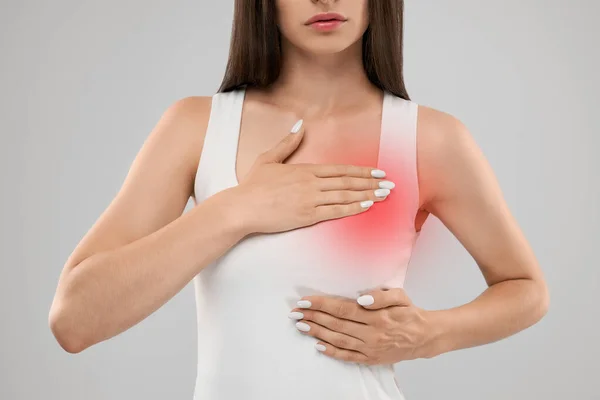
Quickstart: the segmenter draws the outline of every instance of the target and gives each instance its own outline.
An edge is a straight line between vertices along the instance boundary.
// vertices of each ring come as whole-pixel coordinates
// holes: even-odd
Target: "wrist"
[[[447,315],[446,311],[429,311],[423,310],[423,316],[426,322],[426,337],[420,353],[420,358],[432,358],[450,351],[452,347],[450,343],[450,332]]]
[[[221,210],[220,214],[222,215],[225,223],[231,231],[242,238],[250,234],[255,233],[252,222],[252,213],[248,212],[238,187],[231,187],[215,195],[216,199],[219,203]]]

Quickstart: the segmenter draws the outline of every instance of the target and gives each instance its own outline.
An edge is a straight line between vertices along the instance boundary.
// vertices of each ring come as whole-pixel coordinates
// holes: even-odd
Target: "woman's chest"
[[[250,298],[259,293],[263,295],[274,294],[280,297],[292,296],[296,298],[308,295],[325,294],[352,297],[371,289],[384,286],[397,287],[402,285],[413,242],[409,239],[404,243],[395,242],[395,250],[383,253],[378,250],[378,245],[369,241],[367,236],[361,249],[344,245],[343,238],[330,238],[330,232],[320,230],[323,224],[291,231],[265,235],[256,235],[242,240],[203,273],[207,286],[213,294],[229,292],[228,288],[235,288],[237,297]]]
[[[350,164],[376,167],[379,158],[381,122],[380,115],[364,112],[354,116],[345,116],[317,119],[305,118],[303,124],[305,131],[303,139],[300,145],[284,162],[292,164],[304,163],[339,164]],[[236,155],[236,173],[242,180],[250,169],[259,155],[273,147],[289,134],[290,129],[296,122],[298,118],[290,113],[284,113],[266,110],[251,110],[243,114]]]

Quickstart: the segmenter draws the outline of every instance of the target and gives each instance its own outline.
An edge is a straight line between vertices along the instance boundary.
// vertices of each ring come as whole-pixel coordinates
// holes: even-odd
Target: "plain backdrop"
[[[123,334],[76,355],[67,354],[55,342],[46,321],[59,273],[70,252],[117,192],[138,149],[163,112],[174,101],[190,95],[213,95],[221,80],[228,52],[233,1],[150,0],[60,1],[0,1],[0,175],[2,191],[0,213],[0,398],[4,400],[192,399],[196,363],[196,326],[193,291],[190,285],[157,312]],[[598,51],[600,3],[593,0],[452,0],[406,0],[405,77],[412,100],[451,113],[466,123],[497,174],[507,202],[534,248],[551,288],[551,306],[548,315],[535,327],[495,344],[398,365],[398,378],[408,399],[515,400],[598,399],[599,270],[600,224],[598,213],[600,164],[598,157],[600,66]],[[474,261],[438,220],[429,218],[408,275],[406,289],[416,304],[425,308],[447,308],[471,300],[486,287]]]

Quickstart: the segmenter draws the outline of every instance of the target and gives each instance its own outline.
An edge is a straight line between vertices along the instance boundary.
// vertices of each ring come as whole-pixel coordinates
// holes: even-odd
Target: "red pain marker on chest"
[[[395,186],[384,200],[375,202],[369,209],[361,213],[343,218],[325,221],[314,226],[310,235],[314,241],[315,247],[323,250],[337,258],[341,257],[349,261],[347,265],[363,265],[367,268],[373,268],[377,265],[388,264],[410,250],[414,233],[414,214],[414,199],[417,194],[409,174],[404,171],[398,166],[388,165],[384,169],[387,177],[380,179],[393,182]],[[355,159],[352,165],[369,165]]]

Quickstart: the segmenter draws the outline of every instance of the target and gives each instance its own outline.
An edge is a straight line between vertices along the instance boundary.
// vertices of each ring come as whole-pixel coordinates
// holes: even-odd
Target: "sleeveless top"
[[[416,138],[417,104],[385,92],[383,98],[378,166],[396,186],[384,201],[376,203],[364,213],[285,232],[248,236],[200,272],[193,280],[197,307],[198,335],[198,363],[194,399],[199,400],[400,400],[404,399],[395,379],[393,365],[370,366],[336,360],[317,351],[314,346],[315,338],[299,332],[288,315],[302,296],[320,294],[355,299],[369,289],[402,287],[414,244],[419,235],[413,224],[419,202],[416,157]],[[194,187],[196,204],[224,189],[238,185],[236,174],[236,161],[245,89],[215,94],[212,99],[212,107]]]

